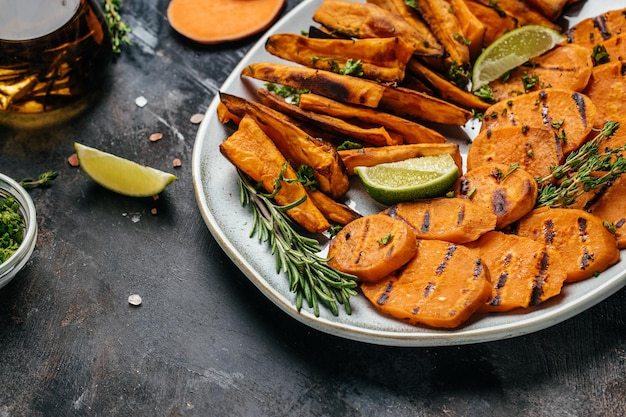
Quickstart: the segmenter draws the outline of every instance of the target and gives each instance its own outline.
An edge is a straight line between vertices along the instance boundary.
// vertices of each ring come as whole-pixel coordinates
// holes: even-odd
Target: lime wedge
[[[75,142],[74,146],[82,171],[94,181],[105,188],[120,194],[133,197],[147,197],[156,195],[163,191],[167,185],[176,180],[176,176],[153,168],[141,165],[137,163]]]
[[[566,38],[555,30],[539,25],[526,25],[513,30],[503,35],[487,47],[479,56],[474,64],[472,74],[472,89],[475,91],[492,81],[496,80],[507,72],[525,63],[530,59],[538,56],[550,50],[560,43],[564,42]]]
[[[370,167],[356,167],[355,171],[369,195],[378,202],[387,205],[424,198],[430,198],[442,196],[451,188],[460,175],[459,170],[453,159],[450,155],[444,155],[420,157],[397,162],[381,164]]]

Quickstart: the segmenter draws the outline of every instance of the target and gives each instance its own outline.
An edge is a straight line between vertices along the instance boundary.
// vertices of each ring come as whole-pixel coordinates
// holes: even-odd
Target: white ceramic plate
[[[363,296],[352,297],[351,302],[353,312],[348,316],[341,308],[337,318],[322,306],[320,317],[316,317],[305,307],[299,312],[294,308],[295,295],[289,291],[286,275],[275,272],[275,262],[267,243],[249,237],[252,221],[250,209],[240,205],[236,170],[220,153],[217,146],[232,133],[232,129],[223,125],[216,119],[217,97],[210,106],[197,134],[193,155],[193,180],[199,208],[210,231],[226,253],[263,294],[289,315],[310,327],[345,338],[376,344],[403,346],[430,346],[467,344],[509,338],[541,330],[570,318],[610,296],[626,284],[626,259],[594,278],[566,286],[562,295],[537,308],[504,314],[497,314],[478,317],[457,330],[436,330],[408,325],[400,321],[383,316],[375,310]],[[263,49],[268,36],[275,33],[299,33],[313,24],[311,17],[322,0],[306,0],[290,12],[267,32],[242,60],[222,86],[221,91],[252,99],[256,90],[262,83],[238,77],[240,73],[249,63],[278,60]],[[589,0],[567,19],[572,24],[584,18],[594,16],[607,10],[626,7],[626,0],[606,2]],[[373,205],[358,183],[348,194],[350,204],[364,215],[380,208]],[[468,125],[465,129],[452,130],[446,134],[461,143],[477,129]]]

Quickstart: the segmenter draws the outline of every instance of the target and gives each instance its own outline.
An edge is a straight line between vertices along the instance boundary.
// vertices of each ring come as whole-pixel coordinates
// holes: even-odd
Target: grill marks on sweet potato
[[[515,230],[519,236],[524,236],[543,243],[549,247],[557,250],[563,259],[567,277],[566,282],[574,282],[589,278],[595,274],[603,271],[620,260],[620,253],[618,249],[615,235],[606,228],[600,218],[578,209],[548,208],[541,208],[533,211],[520,220]]]
[[[597,66],[593,70],[588,84],[583,93],[588,96],[597,108],[597,112],[596,125],[601,126],[607,121],[612,120],[623,115],[623,107],[626,100],[626,67],[624,63],[619,61],[615,61]]]
[[[409,261],[415,254],[417,250],[416,238],[411,228],[404,222],[382,214],[377,214],[362,217],[347,224],[331,241],[329,245],[328,257],[332,259],[327,264],[338,270],[355,275],[362,281],[376,281],[388,275],[397,270]]]
[[[528,238],[492,231],[484,234],[476,241],[465,244],[470,248],[476,250],[490,272],[492,287],[492,295],[485,305],[481,306],[478,312],[502,312],[536,305],[559,294],[567,276],[560,256],[554,249],[550,249],[540,242]]]
[[[378,310],[399,319],[406,320],[412,324],[419,324],[439,328],[455,328],[466,322],[491,295],[491,288],[488,271],[480,259],[470,250],[464,247],[437,240],[419,240],[417,254],[405,267],[384,279],[374,282],[361,283],[361,288],[364,294]]]

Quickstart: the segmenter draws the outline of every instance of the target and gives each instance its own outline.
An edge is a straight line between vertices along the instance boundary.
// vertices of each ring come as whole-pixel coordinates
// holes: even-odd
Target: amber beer
[[[0,124],[23,128],[39,128],[67,120],[84,110],[93,99],[102,83],[112,56],[110,38],[104,16],[94,0],[0,0]]]

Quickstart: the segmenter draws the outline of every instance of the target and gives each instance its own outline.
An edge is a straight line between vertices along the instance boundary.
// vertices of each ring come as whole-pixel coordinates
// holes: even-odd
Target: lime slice
[[[412,201],[417,199],[438,197],[444,195],[452,186],[459,177],[459,170],[451,155],[444,155],[420,157],[397,162],[381,164],[370,167],[356,167],[355,171],[370,196],[381,204],[390,205],[406,201]]]
[[[76,154],[83,172],[95,182],[107,189],[120,194],[133,197],[147,197],[156,195],[163,191],[167,185],[176,180],[176,176],[153,168],[144,166],[129,160],[81,144],[74,143]]]
[[[541,55],[566,40],[564,36],[552,29],[538,25],[526,25],[513,30],[503,35],[487,47],[479,56],[474,64],[472,75],[472,89],[475,91],[492,81],[497,79],[509,71],[525,63],[530,59]]]

